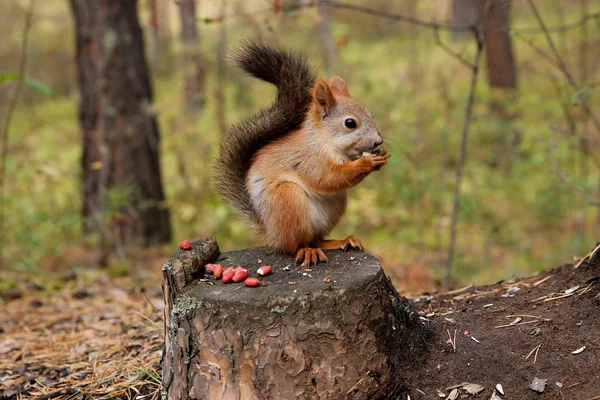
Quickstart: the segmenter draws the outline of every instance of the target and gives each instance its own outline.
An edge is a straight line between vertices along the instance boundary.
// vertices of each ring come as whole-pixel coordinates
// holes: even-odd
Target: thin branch
[[[529,5],[545,36],[546,40],[552,51],[560,69],[567,80],[572,87],[577,93],[578,98],[599,134],[600,132],[600,123],[592,111],[585,96],[580,92],[580,88],[568,69],[557,49],[546,25],[533,1],[534,0],[528,0]]]
[[[471,31],[475,27],[471,24],[456,24],[440,23],[433,21],[426,21],[418,18],[397,13],[356,4],[351,4],[333,0],[311,0],[304,2],[300,2],[288,5],[282,7],[280,11],[287,12],[311,8],[324,5],[333,8],[342,9],[359,12],[377,17],[403,22],[422,27],[441,30],[458,32],[463,31]],[[593,21],[600,24],[600,11],[587,14],[572,22],[557,26],[547,27],[548,32],[564,32],[581,26]],[[523,34],[540,34],[545,32],[539,28],[530,28],[512,29],[504,28],[492,31],[490,33],[504,33],[513,34],[518,31]],[[220,16],[207,19],[207,21],[214,22],[222,22],[224,19],[237,16],[237,13],[233,12],[228,14],[222,12]],[[267,8],[263,8],[250,13],[248,15],[259,15],[273,13],[273,5]]]
[[[596,201],[594,197],[590,195],[582,188],[576,184],[571,181],[563,172],[557,162],[553,156],[553,151],[556,147],[556,134],[558,130],[554,129],[554,134],[547,152],[548,159],[551,166],[557,176],[562,183],[572,189],[577,193],[590,205],[596,207],[600,207],[600,202]]]
[[[560,67],[555,59],[550,55],[538,46],[530,39],[526,37],[519,32],[515,32],[514,37],[522,41],[539,55],[551,64],[560,70]]]
[[[449,55],[468,68],[472,70],[474,66],[471,62],[466,59],[460,54],[455,51],[449,46],[442,41],[439,33],[439,29],[435,28],[434,31],[434,35],[437,45],[441,48]]]
[[[448,248],[448,252],[444,268],[444,287],[447,289],[450,283],[453,259],[455,250],[456,236],[456,230],[459,212],[461,187],[463,171],[466,158],[468,138],[475,98],[475,94],[479,73],[479,65],[485,44],[486,26],[491,9],[493,0],[486,0],[485,7],[481,24],[476,32],[477,49],[472,66],[472,74],[461,139],[459,159],[456,168],[456,175],[453,206],[450,233],[450,242]]]
[[[0,271],[4,266],[5,220],[5,195],[6,190],[5,186],[8,150],[9,146],[9,131],[13,116],[21,93],[24,85],[27,62],[30,29],[34,11],[35,0],[31,0],[26,12],[21,47],[21,51],[18,72],[18,78],[15,89],[9,103],[4,125],[1,134],[0,171]]]

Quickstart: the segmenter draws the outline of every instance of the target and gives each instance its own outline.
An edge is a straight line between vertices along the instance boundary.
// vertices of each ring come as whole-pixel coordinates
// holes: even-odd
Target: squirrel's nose
[[[376,147],[380,146],[383,142],[383,139],[380,139],[374,143],[375,148]]]

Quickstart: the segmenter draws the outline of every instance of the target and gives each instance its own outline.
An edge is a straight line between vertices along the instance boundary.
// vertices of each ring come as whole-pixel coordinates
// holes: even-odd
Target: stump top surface
[[[367,253],[353,250],[347,251],[336,250],[327,252],[329,262],[307,268],[295,263],[294,257],[287,255],[269,253],[267,248],[253,248],[226,252],[221,254],[215,263],[221,264],[224,268],[241,266],[248,269],[249,277],[255,277],[268,285],[253,288],[247,287],[242,283],[224,283],[209,276],[205,279],[197,279],[192,282],[184,289],[183,294],[203,301],[236,302],[254,302],[269,298],[273,296],[293,298],[298,296],[330,290],[357,290],[373,282],[382,272],[380,264],[377,258]],[[269,265],[273,266],[273,272],[269,275],[262,277],[257,274],[258,267]],[[329,282],[325,281],[330,276]]]

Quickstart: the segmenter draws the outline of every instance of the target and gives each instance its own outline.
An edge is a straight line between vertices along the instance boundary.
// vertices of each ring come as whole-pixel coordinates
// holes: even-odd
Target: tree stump
[[[328,252],[329,262],[310,269],[297,266],[291,256],[268,253],[265,247],[221,253],[214,237],[193,242],[191,250],[177,250],[163,268],[165,343],[162,363],[163,373],[163,398],[172,399],[392,399],[403,391],[402,371],[423,360],[427,332],[405,298],[401,297],[383,272],[377,259],[367,253],[334,251]],[[258,278],[268,285],[250,288],[241,283],[224,284],[210,277],[204,278],[204,265],[209,262],[221,263],[224,267],[240,265],[248,269],[250,276],[257,276],[256,271],[261,265],[272,265],[273,274]]]

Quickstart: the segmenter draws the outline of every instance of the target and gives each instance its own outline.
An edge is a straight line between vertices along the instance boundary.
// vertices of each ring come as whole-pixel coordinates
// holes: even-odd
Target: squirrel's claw
[[[301,262],[301,267],[308,267],[312,264],[317,265],[319,261],[327,262],[328,260],[325,254],[321,249],[317,248],[303,247],[305,248],[301,248],[297,251],[296,258],[296,263]]]

